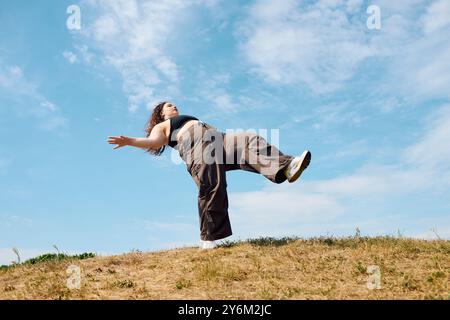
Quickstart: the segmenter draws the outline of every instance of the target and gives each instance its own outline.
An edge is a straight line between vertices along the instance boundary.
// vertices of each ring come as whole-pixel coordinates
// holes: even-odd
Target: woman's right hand
[[[110,144],[114,144],[118,145],[113,148],[113,149],[117,149],[127,145],[130,145],[131,143],[132,138],[126,136],[122,136],[109,136],[108,139],[108,143]]]

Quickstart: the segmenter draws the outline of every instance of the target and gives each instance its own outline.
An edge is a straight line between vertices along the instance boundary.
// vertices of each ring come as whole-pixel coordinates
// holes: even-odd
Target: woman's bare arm
[[[148,149],[152,148],[153,149],[158,149],[168,143],[168,140],[165,134],[163,129],[159,126],[155,126],[152,131],[149,137],[145,138],[134,137],[120,136],[110,136],[108,140],[108,144],[118,144],[112,149],[116,149],[125,146],[131,146],[135,147]]]

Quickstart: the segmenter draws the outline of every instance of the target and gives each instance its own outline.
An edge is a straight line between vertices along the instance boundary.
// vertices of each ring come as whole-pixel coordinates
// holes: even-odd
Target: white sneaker
[[[291,183],[297,180],[305,169],[307,168],[310,163],[311,159],[311,152],[307,150],[303,152],[301,156],[297,157],[294,158],[289,165],[285,170],[285,174],[289,183]]]
[[[207,241],[201,240],[202,245],[201,246],[200,248],[203,249],[213,249],[217,247],[217,245],[215,241]]]

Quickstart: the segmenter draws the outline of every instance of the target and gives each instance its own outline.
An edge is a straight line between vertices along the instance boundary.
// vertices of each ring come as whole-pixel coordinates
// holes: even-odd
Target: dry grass
[[[392,238],[387,237],[373,238],[353,238],[340,239],[327,238],[271,242],[263,240],[240,243],[229,243],[225,246],[211,251],[204,251],[197,248],[188,248],[148,253],[134,252],[118,256],[92,258],[84,260],[68,260],[40,263],[33,265],[22,265],[0,270],[0,299],[450,299],[450,241],[430,241]],[[82,271],[81,288],[69,290],[66,285],[66,268],[72,264],[79,266]],[[381,273],[381,289],[371,291],[367,287],[367,268],[370,264],[379,266]]]

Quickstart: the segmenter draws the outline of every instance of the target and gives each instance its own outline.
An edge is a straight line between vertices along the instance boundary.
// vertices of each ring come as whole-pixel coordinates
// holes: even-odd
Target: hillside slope
[[[431,241],[393,238],[388,237],[370,238],[353,237],[344,239],[322,238],[305,240],[293,239],[258,239],[245,242],[231,243],[211,251],[204,251],[197,248],[186,248],[147,253],[133,252],[116,256],[91,258],[83,260],[67,259],[59,261],[49,261],[0,269],[0,299],[450,299],[450,241]],[[67,284],[68,275],[67,270],[70,265],[78,266],[81,271],[80,289],[68,289]],[[369,289],[367,284],[376,284],[377,267],[380,271],[379,284],[381,289]]]

